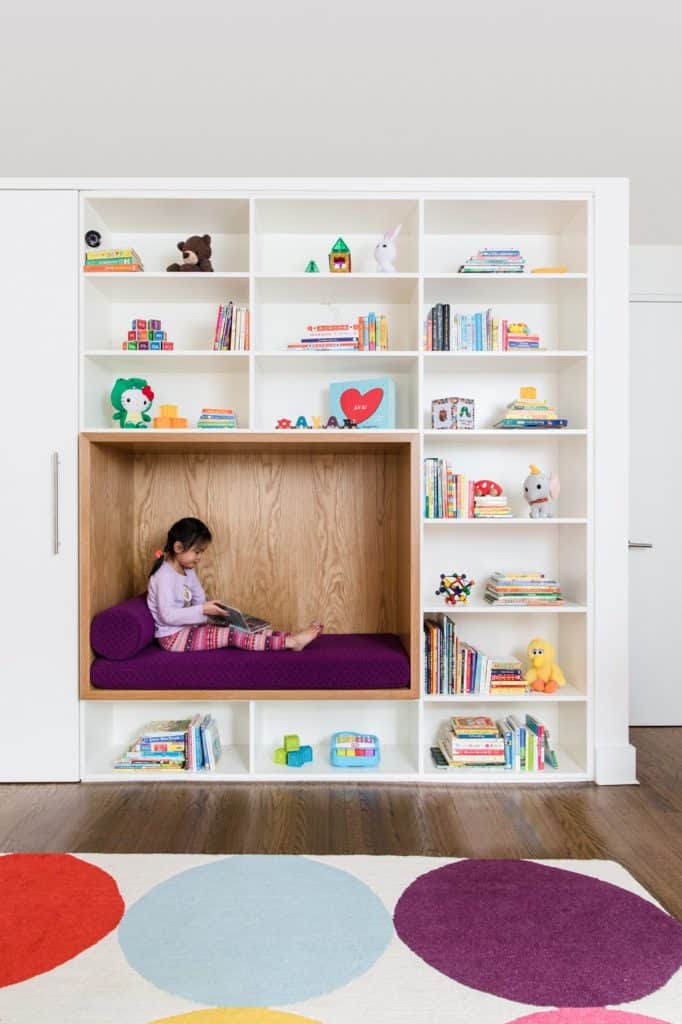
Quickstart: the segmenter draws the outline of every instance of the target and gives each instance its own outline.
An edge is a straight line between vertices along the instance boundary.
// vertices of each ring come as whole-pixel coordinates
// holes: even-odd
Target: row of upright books
[[[453,717],[442,726],[438,736],[439,747],[449,766],[456,768],[503,768],[509,770],[534,772],[543,770],[547,767],[558,768],[558,759],[551,746],[549,730],[537,717],[528,714],[522,719],[511,713],[498,722],[487,716]]]
[[[487,583],[484,597],[487,602],[499,606],[556,606],[565,604],[559,579],[547,577],[541,572],[514,573],[494,572],[490,577]]]
[[[219,306],[213,343],[213,351],[248,351],[250,347],[250,316],[248,308],[236,305],[231,301]]]
[[[386,316],[370,312],[365,316],[360,316],[355,323],[347,323],[308,325],[305,333],[299,341],[288,344],[288,349],[303,351],[385,351],[389,349],[388,320]]]
[[[424,503],[424,518],[429,519],[467,519],[512,518],[512,513],[505,494],[476,494],[476,483],[464,474],[456,473],[447,459],[432,457],[424,459],[423,469]]]
[[[474,482],[464,474],[456,473],[446,459],[431,457],[425,459],[423,468],[424,478],[424,517],[428,519],[461,519],[474,517]]]
[[[449,303],[437,303],[430,311],[424,325],[423,346],[426,351],[499,352],[541,349],[541,340],[539,334],[531,334],[527,324],[494,317],[492,308],[471,314],[459,313],[452,314]]]
[[[446,614],[424,619],[425,669],[425,694],[430,695],[495,695],[522,696],[526,691],[527,685],[522,673],[521,663],[513,658],[493,657],[459,638],[455,620]]]
[[[216,721],[210,714],[203,716],[197,714],[188,719],[151,721],[142,728],[134,741],[114,764],[114,768],[120,770],[177,772],[184,771],[210,771],[215,770],[222,751],[220,738]]]
[[[108,249],[110,250],[98,249],[92,250],[85,253],[83,270],[88,273],[101,272],[140,272],[144,270],[141,258],[133,248]]]

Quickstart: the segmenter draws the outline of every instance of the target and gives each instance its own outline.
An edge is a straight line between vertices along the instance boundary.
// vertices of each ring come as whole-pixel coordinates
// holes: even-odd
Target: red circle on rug
[[[611,1010],[603,1008],[563,1008],[558,1010],[542,1011],[511,1020],[508,1024],[668,1024],[660,1019],[627,1011]]]
[[[0,987],[11,985],[46,972],[71,959],[99,941],[117,926],[125,910],[124,903],[114,879],[100,868],[68,854],[11,854],[0,857]]]

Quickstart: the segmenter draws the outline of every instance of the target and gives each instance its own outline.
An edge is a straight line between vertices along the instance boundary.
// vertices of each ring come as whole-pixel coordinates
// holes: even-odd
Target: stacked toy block
[[[187,418],[178,416],[178,406],[173,404],[162,404],[159,409],[160,415],[154,418],[153,423],[153,427],[159,429],[185,429],[189,426]]]
[[[122,343],[123,350],[132,351],[172,351],[175,343],[167,341],[167,332],[163,330],[161,321],[156,319],[134,319],[128,332],[127,340]]]
[[[301,745],[297,734],[284,735],[283,742],[283,746],[275,750],[274,757],[274,762],[277,764],[292,767],[301,767],[307,763],[312,762],[313,758],[313,754],[312,747],[308,745]]]

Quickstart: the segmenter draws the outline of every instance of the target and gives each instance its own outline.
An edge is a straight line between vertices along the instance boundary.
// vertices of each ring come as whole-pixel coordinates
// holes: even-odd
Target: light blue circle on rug
[[[182,872],[153,888],[127,910],[118,930],[120,945],[131,967],[158,988],[197,1002],[214,1006],[263,1007],[298,1002],[334,990],[366,972],[383,953],[393,934],[392,918],[381,901],[366,884],[347,872],[300,856],[234,856]]]

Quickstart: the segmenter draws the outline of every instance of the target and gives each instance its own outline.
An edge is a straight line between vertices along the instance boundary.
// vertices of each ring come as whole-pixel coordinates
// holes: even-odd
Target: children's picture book
[[[248,633],[257,633],[265,629],[270,627],[270,622],[251,615],[245,614],[240,610],[230,606],[222,602],[214,602],[225,611],[223,616],[213,616],[209,617],[211,622],[216,625],[223,626],[230,626]]]
[[[396,405],[395,382],[390,378],[380,378],[330,383],[329,398],[329,414],[336,417],[340,424],[345,418],[355,422],[359,428],[396,429]]]

